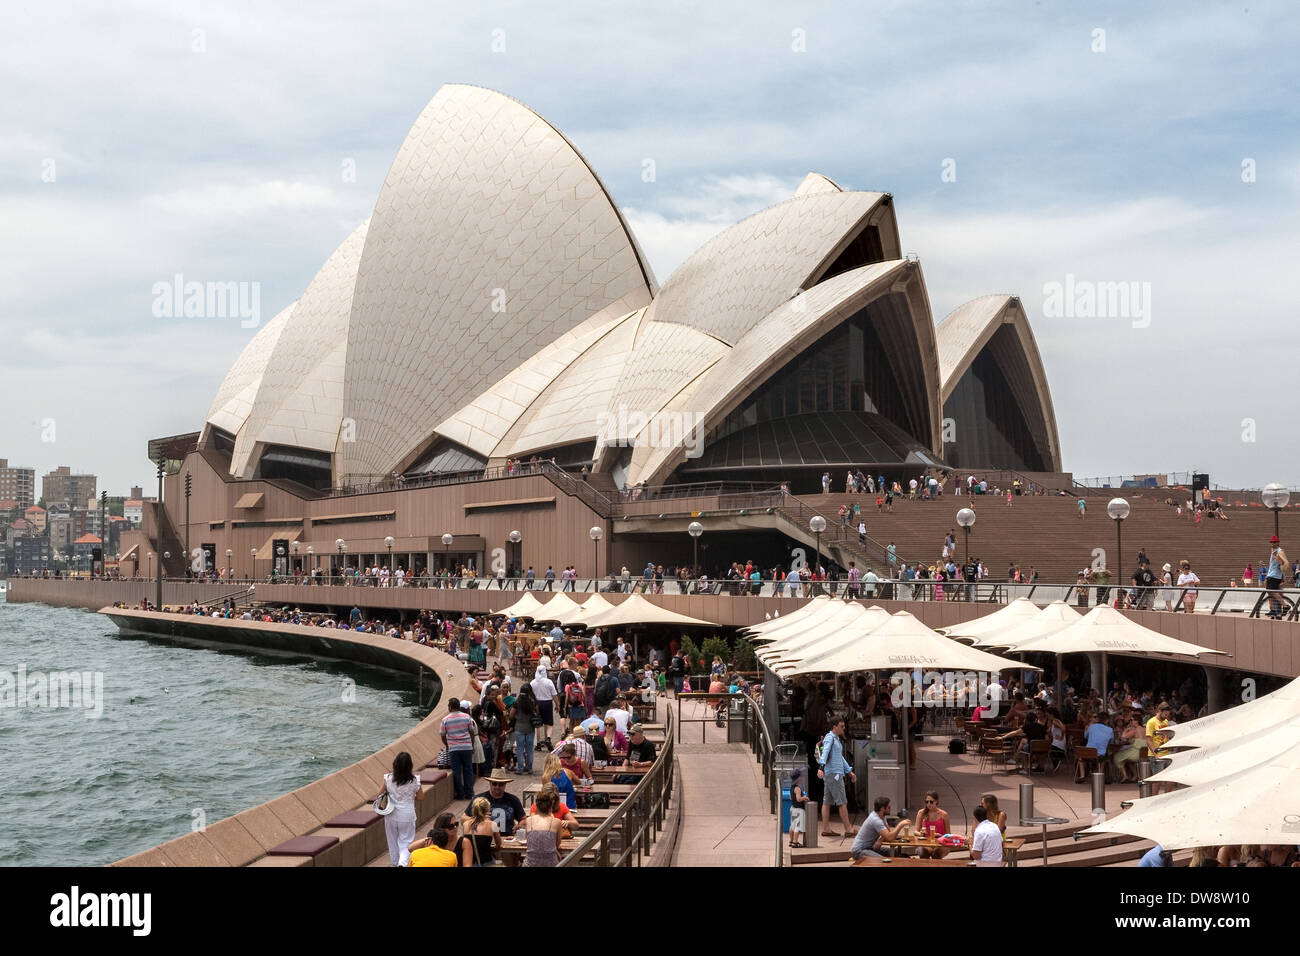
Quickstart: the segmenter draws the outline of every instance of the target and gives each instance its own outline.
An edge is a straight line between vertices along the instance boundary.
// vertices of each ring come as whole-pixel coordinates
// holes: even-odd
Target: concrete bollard
[[[804,838],[804,845],[809,848],[817,848],[818,844],[821,823],[820,814],[820,803],[810,800],[806,805],[806,822]]]
[[[1106,811],[1105,788],[1105,772],[1094,772],[1090,775],[1092,807],[1092,811],[1095,817],[1105,818]]]
[[[1021,824],[1025,826],[1024,821],[1035,817],[1034,808],[1034,784],[1031,782],[1024,782],[1019,785],[1019,817]]]

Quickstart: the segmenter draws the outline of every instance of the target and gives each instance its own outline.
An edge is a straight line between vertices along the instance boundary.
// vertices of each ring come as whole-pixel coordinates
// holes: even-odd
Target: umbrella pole
[[[1054,700],[1055,705],[1059,711],[1062,701],[1062,691],[1063,683],[1061,670],[1063,657],[1062,653],[1056,653],[1056,690]]]

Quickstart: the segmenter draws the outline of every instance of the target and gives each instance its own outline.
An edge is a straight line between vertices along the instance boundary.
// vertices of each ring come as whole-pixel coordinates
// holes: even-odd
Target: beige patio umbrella
[[[888,621],[891,613],[876,605],[865,607],[858,605],[849,605],[843,613],[826,622],[826,626],[803,632],[764,648],[765,663],[777,672],[782,665],[791,665],[807,659],[829,655],[858,640]]]
[[[1205,747],[1173,754],[1170,766],[1147,779],[1153,782],[1174,782],[1190,786],[1207,783],[1219,778],[1242,772],[1300,744],[1300,716],[1295,716],[1255,734],[1250,734]]]
[[[515,618],[524,618],[535,619],[537,613],[541,611],[544,605],[534,597],[531,591],[526,591],[514,604],[493,613]]]
[[[1026,597],[1019,597],[993,613],[948,627],[937,629],[950,638],[970,639],[978,643],[978,639],[1001,632],[1026,622],[1039,614],[1040,608]]]
[[[860,640],[854,640],[832,653],[806,658],[798,662],[778,666],[778,672],[785,676],[802,673],[832,672],[843,673],[864,670],[947,670],[997,673],[1002,670],[1024,668],[1023,663],[994,655],[948,638],[925,625],[909,612],[901,611],[891,614],[887,621],[867,631]]]
[[[574,601],[564,591],[554,594],[533,617],[535,621],[562,622],[566,618],[581,613],[581,606]]]
[[[791,622],[787,627],[767,632],[774,639],[757,650],[757,655],[762,660],[771,660],[789,656],[789,651],[806,649],[819,641],[830,639],[841,633],[841,629],[855,622],[867,609],[862,605],[855,602],[846,603],[836,602],[820,607],[819,613]]]
[[[1184,789],[1135,801],[1131,809],[1081,833],[1125,833],[1152,840],[1167,850],[1231,844],[1295,844],[1300,837],[1300,743],[1278,753],[1242,771]]]
[[[768,619],[741,629],[745,633],[753,640],[767,639],[766,635],[770,631],[801,620],[819,612],[833,601],[828,595],[823,594],[814,597],[792,612],[782,617],[778,611]]]
[[[649,601],[639,594],[632,594],[622,602],[597,615],[593,615],[582,622],[588,627],[604,627],[638,624],[673,624],[687,626],[700,626],[713,627],[717,625],[663,608]]]
[[[599,593],[594,593],[580,605],[578,610],[558,622],[562,625],[566,626],[577,625],[584,625],[588,619],[616,607],[608,601]]]
[[[1108,605],[1099,605],[1067,627],[1032,639],[1017,640],[1013,648],[1016,652],[1045,652],[1057,654],[1118,651],[1124,653],[1167,654],[1193,656],[1225,653],[1214,649],[1172,638],[1139,624]]]
[[[1258,733],[1300,714],[1300,677],[1277,690],[1245,704],[1170,728],[1174,736],[1167,746],[1172,748],[1195,747],[1208,747],[1238,739],[1244,736]]]
[[[1007,627],[1000,632],[975,639],[974,647],[1000,647],[1018,649],[1018,644],[1062,630],[1081,619],[1082,615],[1063,601],[1057,600],[1041,609],[1035,616],[1019,624]]]
[[[1013,649],[1017,652],[1038,652],[1055,654],[1057,659],[1057,677],[1056,700],[1061,700],[1061,657],[1068,653],[1099,652],[1104,655],[1111,652],[1194,656],[1224,652],[1172,638],[1139,624],[1108,605],[1099,605],[1068,627],[1029,640],[1018,640]],[[1101,673],[1105,673],[1104,656]]]

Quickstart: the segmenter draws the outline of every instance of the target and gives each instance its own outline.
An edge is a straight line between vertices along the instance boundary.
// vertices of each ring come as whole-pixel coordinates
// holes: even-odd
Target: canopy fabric
[[[1173,728],[1174,736],[1169,745],[1176,748],[1187,747],[1207,747],[1238,739],[1244,736],[1263,732],[1300,714],[1300,677],[1278,690],[1243,705],[1190,721]]]
[[[778,611],[772,618],[741,629],[753,640],[766,639],[766,634],[770,631],[791,622],[796,622],[819,611],[833,600],[828,596],[823,594],[810,599],[794,611],[782,617]]]
[[[844,633],[844,628],[853,627],[868,609],[854,601],[847,604],[834,604],[824,606],[821,614],[795,622],[786,630],[781,631],[774,641],[758,649],[758,658],[762,661],[780,661],[784,659],[794,659],[824,641],[837,641]],[[881,614],[889,614],[883,608],[874,607]]]
[[[938,630],[950,638],[959,638],[976,639],[995,634],[1030,620],[1039,614],[1040,608],[1026,597],[1019,597],[993,613]]]
[[[545,605],[534,597],[531,591],[525,591],[518,601],[507,607],[492,613],[514,618],[524,618],[535,619],[537,613],[543,609]]]
[[[1206,747],[1174,754],[1170,766],[1147,779],[1158,782],[1174,782],[1190,786],[1207,783],[1225,776],[1242,772],[1268,760],[1275,755],[1300,745],[1300,715],[1255,734],[1239,737]]]
[[[561,625],[584,625],[587,619],[609,610],[615,606],[608,601],[600,593],[594,593],[580,605],[577,611],[560,621]]]
[[[1019,624],[1004,629],[1001,633],[988,635],[975,640],[974,647],[1004,647],[1017,650],[1020,643],[1054,633],[1077,622],[1082,617],[1078,612],[1063,601],[1054,601],[1039,611],[1037,615]]]
[[[1081,833],[1125,833],[1156,841],[1166,850],[1230,844],[1294,844],[1300,831],[1300,815],[1292,811],[1300,784],[1300,745],[1295,745],[1243,771],[1188,788],[1135,801],[1131,809]]]
[[[533,617],[535,621],[560,622],[566,618],[581,613],[581,606],[574,601],[564,592],[553,593],[551,598],[547,601]]]
[[[1096,607],[1068,627],[1031,639],[1017,640],[1013,649],[1018,652],[1041,652],[1059,654],[1101,652],[1172,654],[1192,656],[1224,653],[1214,649],[1172,638],[1139,624],[1108,605],[1103,604]]]
[[[637,594],[633,594],[609,610],[592,616],[583,622],[588,627],[605,627],[636,624],[653,624],[657,623],[714,627],[715,624],[674,612],[658,606]]]
[[[811,666],[840,653],[847,648],[862,641],[871,633],[891,620],[893,615],[883,608],[874,605],[857,615],[849,624],[815,640],[799,642],[799,646],[793,646],[769,657],[767,665],[777,673],[783,676],[799,665],[807,663]]]
[[[1022,663],[993,655],[950,639],[929,628],[907,611],[898,611],[884,624],[870,630],[862,640],[854,641],[836,653],[817,658],[809,658],[778,671],[783,675],[831,671],[842,673],[864,670],[949,670],[997,672],[1002,670],[1024,668]]]

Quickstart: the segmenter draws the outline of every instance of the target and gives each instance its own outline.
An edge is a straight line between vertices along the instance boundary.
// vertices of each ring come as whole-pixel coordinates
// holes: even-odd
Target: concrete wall
[[[384,850],[382,824],[357,831],[329,830],[326,835],[337,836],[341,842],[318,857],[265,857],[268,850],[293,837],[321,832],[324,823],[339,814],[366,806],[382,788],[382,778],[399,752],[408,750],[417,770],[435,758],[442,746],[438,728],[449,698],[468,696],[469,682],[464,666],[442,652],[418,644],[356,633],[256,622],[203,619],[192,616],[108,609],[103,612],[123,629],[253,648],[276,648],[420,673],[421,669],[437,674],[443,688],[438,706],[414,728],[379,751],[328,776],[268,802],[118,862],[116,866],[241,866],[270,863],[277,865],[363,865]],[[451,778],[445,778],[418,805],[418,823],[424,823],[451,801]]]

